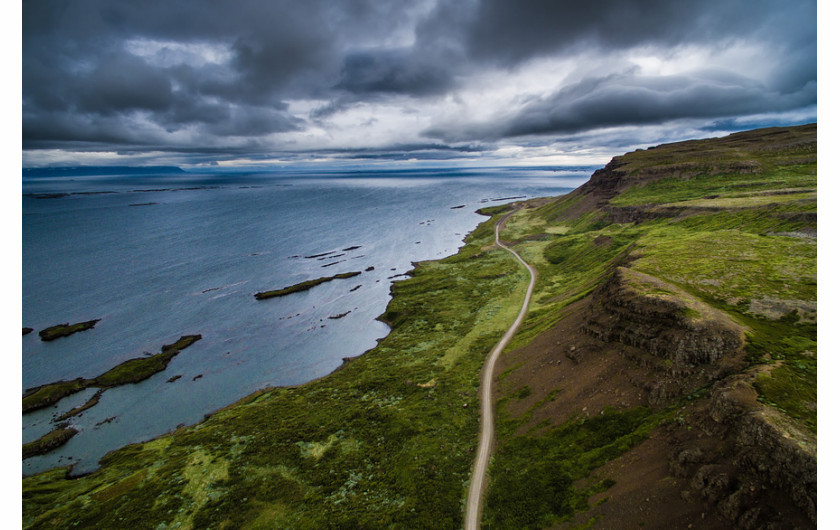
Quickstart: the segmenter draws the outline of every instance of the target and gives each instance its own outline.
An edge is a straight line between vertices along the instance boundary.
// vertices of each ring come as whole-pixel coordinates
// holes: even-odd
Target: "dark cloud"
[[[733,1],[729,0],[708,0],[701,2],[675,2],[671,0],[603,0],[596,2],[549,0],[480,0],[468,14],[460,13],[453,5],[464,3],[453,0],[440,5],[428,22],[422,25],[424,40],[458,40],[471,58],[510,64],[555,53],[571,53],[583,47],[607,50],[646,45],[670,47],[692,43],[713,44],[756,36],[764,40],[799,38],[803,28],[806,35],[815,32],[816,1],[760,0]]]
[[[625,125],[677,123],[690,118],[725,124],[747,115],[813,108],[816,103],[816,0],[766,0],[679,2],[668,0],[605,0],[598,2],[543,0],[429,0],[425,3],[411,0],[241,0],[125,0],[28,0],[23,3],[23,149],[115,149],[216,153],[225,148],[239,156],[250,148],[254,157],[288,152],[288,146],[314,129],[331,138],[339,115],[353,115],[358,126],[394,131],[394,146],[359,156],[398,156],[408,137],[424,144],[421,134],[445,142],[493,141],[511,138],[525,146],[536,136],[568,135]],[[489,71],[501,79],[520,75],[534,59],[577,57],[587,73],[571,74],[551,89],[528,89],[495,108],[480,109],[489,118],[478,122],[467,114],[445,115],[443,102],[461,102],[466,109],[475,94],[485,89],[477,79]],[[655,76],[629,68],[619,54],[635,49],[665,59],[692,47],[705,50],[717,61],[693,72]],[[387,121],[394,118],[364,113],[387,104],[417,116],[415,131]],[[465,152],[439,146],[416,151],[431,156]],[[754,56],[727,58],[727,49],[741,46]],[[751,62],[763,66],[748,73],[741,66]],[[278,144],[278,133],[291,136]],[[364,127],[353,138],[366,136]]]
[[[638,75],[633,71],[600,78],[589,78],[561,89],[547,97],[532,99],[513,112],[501,113],[488,122],[467,124],[448,123],[428,129],[424,135],[453,142],[476,138],[493,139],[531,135],[555,134],[572,134],[594,129],[632,125],[660,124],[673,120],[696,118],[715,118],[783,111],[807,107],[816,103],[816,84],[808,82],[794,91],[783,93],[770,90],[759,82],[726,71],[708,70],[696,72],[692,75],[650,77]]]
[[[345,59],[337,89],[348,91],[355,94],[378,93],[395,93],[421,96],[445,93],[453,84],[452,72],[448,71],[437,61],[415,56],[407,49],[370,52],[359,52],[348,55]]]
[[[207,133],[216,136],[260,136],[273,133],[300,130],[303,121],[285,112],[262,108],[248,107],[242,105],[231,108],[228,117],[223,120],[219,120],[204,129]]]
[[[105,114],[135,111],[135,110],[162,111],[167,110],[172,104],[172,89],[169,77],[137,57],[125,54],[112,54],[103,58],[90,72],[72,79],[78,86],[72,95],[78,96],[75,102],[78,111]]]

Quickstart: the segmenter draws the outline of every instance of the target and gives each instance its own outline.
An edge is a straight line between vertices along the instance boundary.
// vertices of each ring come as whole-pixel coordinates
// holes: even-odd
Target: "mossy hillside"
[[[814,193],[816,189],[816,163],[780,166],[772,166],[772,158],[761,164],[768,168],[746,176],[740,173],[704,174],[693,176],[689,179],[674,177],[661,179],[626,191],[611,200],[611,204],[617,206],[630,206],[683,203],[688,207],[695,201],[702,201],[708,206],[742,206],[746,207],[755,206],[765,202],[797,200]],[[722,199],[748,199],[741,203],[725,204]],[[791,196],[787,195],[792,191],[798,194]],[[768,195],[767,192],[776,192]]]
[[[24,527],[78,526],[155,528],[182,522],[181,527],[290,528],[360,527],[457,528],[462,524],[462,507],[478,434],[477,392],[481,367],[487,354],[509,324],[502,313],[508,305],[519,305],[527,283],[527,274],[507,252],[493,248],[493,225],[498,217],[480,225],[457,255],[440,261],[419,263],[412,277],[395,283],[385,317],[395,328],[375,349],[349,362],[328,377],[294,388],[272,389],[250,397],[209,417],[205,422],[150,442],[127,447],[106,456],[99,471],[75,480],[63,480],[63,472],[54,471],[24,479]]]
[[[653,223],[638,243],[640,258],[632,264],[634,268],[678,285],[715,307],[726,311],[749,329],[747,349],[752,363],[781,361],[782,365],[773,371],[773,375],[760,378],[756,386],[761,399],[793,417],[812,432],[816,432],[816,239],[808,234],[816,234],[816,196],[732,211],[691,216],[677,221]],[[816,163],[795,166],[798,182],[805,187],[816,188]],[[781,179],[782,169],[775,169],[765,175],[767,184],[756,189],[790,188],[790,181]],[[784,166],[785,172],[793,166]]]
[[[684,162],[693,167],[731,166],[735,159],[751,168],[748,172],[711,175],[696,170],[695,176],[670,178],[662,171],[661,179],[631,188],[613,197],[607,205],[573,213],[587,198],[579,191],[545,205],[522,209],[511,217],[502,239],[516,242],[515,249],[540,271],[529,314],[508,350],[522,347],[564,317],[564,307],[592,291],[618,265],[628,266],[678,286],[746,326],[748,364],[775,363],[772,371],[757,378],[755,385],[762,401],[778,409],[809,430],[816,433],[816,200],[812,192],[816,187],[815,134],[804,137],[798,146],[777,149],[753,137],[746,151],[730,146],[709,156],[702,151],[710,144],[695,141],[677,148],[664,146],[619,157],[622,167],[639,173]],[[584,508],[589,493],[572,489],[569,480],[587,476],[587,449],[568,445],[563,437],[572,423],[557,425],[545,424],[523,435],[517,431],[535,410],[513,418],[506,411],[507,403],[517,401],[522,389],[505,385],[505,373],[499,377],[503,397],[498,406],[498,449],[494,457],[484,523],[494,528],[542,527]],[[670,209],[634,223],[612,223],[610,208],[632,206],[644,211],[667,205]],[[611,445],[610,437],[622,437],[606,424],[592,424],[593,435],[613,448],[606,453],[612,459],[632,444]],[[633,432],[637,442],[662,411],[633,411],[604,411],[610,415],[639,414],[647,418]],[[741,201],[727,206],[719,201],[722,196]],[[788,193],[791,189],[804,190],[801,194]]]
[[[624,184],[618,188],[624,196],[617,204],[624,200],[626,205],[640,197],[636,196],[637,189],[653,185],[649,192],[642,192],[643,198],[635,204],[651,204],[647,199],[658,197],[654,202],[670,202],[671,198],[665,190],[656,188],[662,180],[669,180],[673,185],[680,181],[694,180],[689,190],[678,191],[679,184],[670,188],[678,193],[691,194],[708,191],[706,185],[719,183],[709,182],[708,178],[722,178],[724,186],[730,183],[743,190],[750,188],[754,191],[800,186],[796,181],[797,174],[807,175],[816,166],[816,123],[803,126],[761,129],[733,134],[725,137],[665,144],[633,152],[614,159],[615,165],[623,175],[622,181],[627,184],[640,183],[629,191]]]

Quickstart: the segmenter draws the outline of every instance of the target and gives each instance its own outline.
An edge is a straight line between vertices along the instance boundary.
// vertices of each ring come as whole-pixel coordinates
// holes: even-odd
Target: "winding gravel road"
[[[466,507],[465,522],[465,530],[477,530],[480,525],[483,495],[485,488],[485,480],[494,434],[494,427],[492,395],[492,384],[496,361],[502,351],[508,344],[518,329],[527,313],[528,305],[535,285],[537,274],[536,269],[524,261],[515,251],[501,243],[499,236],[500,229],[514,211],[497,222],[495,229],[495,237],[496,245],[510,252],[530,272],[530,281],[522,307],[516,319],[491,352],[483,368],[481,383],[480,412],[481,420],[479,448],[476,457],[473,469]]]

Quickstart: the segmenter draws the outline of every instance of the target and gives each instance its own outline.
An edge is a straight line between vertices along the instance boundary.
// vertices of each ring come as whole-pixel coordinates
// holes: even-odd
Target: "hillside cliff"
[[[493,526],[566,526],[591,522],[593,527],[812,528],[816,520],[816,125],[736,133],[724,138],[669,144],[616,157],[573,194],[549,201],[536,201],[512,217],[505,232],[521,252],[540,265],[540,287],[526,327],[533,331],[502,359],[497,393],[502,425],[486,520]],[[530,499],[513,491],[520,478],[540,476],[529,487],[563,493],[567,503],[535,502],[527,512],[516,508]],[[573,434],[582,430],[599,442],[578,440]],[[558,476],[565,477],[564,487],[557,488]]]

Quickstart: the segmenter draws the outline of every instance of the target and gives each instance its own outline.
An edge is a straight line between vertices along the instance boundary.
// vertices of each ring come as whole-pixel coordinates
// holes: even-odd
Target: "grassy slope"
[[[161,524],[180,527],[283,528],[366,527],[459,528],[462,505],[478,432],[477,391],[480,367],[488,351],[507,328],[524,293],[528,277],[507,253],[492,247],[494,218],[477,228],[459,254],[441,261],[419,264],[412,278],[394,284],[394,297],[384,317],[395,329],[373,350],[325,378],[296,388],[276,389],[249,397],[195,426],[144,444],[131,446],[107,455],[96,474],[65,481],[62,469],[23,479],[24,527],[74,526],[156,528]]]
[[[760,399],[795,419],[804,428],[816,433],[816,238],[816,197],[816,128],[794,129],[795,140],[782,147],[767,148],[759,132],[708,142],[684,142],[621,156],[626,182],[605,205],[574,211],[585,198],[580,191],[539,208],[516,213],[504,235],[508,239],[520,239],[516,249],[539,268],[540,279],[529,316],[511,349],[522,346],[560,320],[564,307],[590,292],[619,261],[678,286],[748,326],[749,364],[780,362],[770,376],[760,376],[756,384]],[[499,404],[499,447],[494,461],[484,523],[493,528],[545,527],[586,507],[586,498],[606,485],[599,483],[582,492],[571,484],[642,439],[653,426],[675,414],[688,401],[704,394],[704,390],[660,410],[608,410],[593,419],[577,420],[523,435],[518,432],[539,404],[523,415],[509,415],[506,404],[530,393],[529,389],[504,387],[504,373],[499,376],[506,393]],[[631,209],[653,213],[637,223],[610,223],[610,212]],[[669,177],[675,168],[691,169],[689,176]],[[649,181],[634,183],[634,177],[647,173]],[[650,181],[657,172],[661,179]]]

